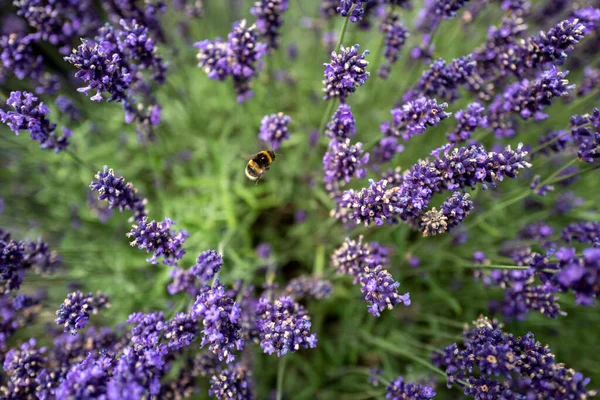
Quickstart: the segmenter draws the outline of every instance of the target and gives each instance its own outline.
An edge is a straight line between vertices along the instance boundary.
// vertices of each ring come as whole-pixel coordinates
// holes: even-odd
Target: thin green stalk
[[[578,158],[574,158],[555,172],[542,182],[537,185],[532,191],[534,191],[534,192],[539,188],[547,184],[557,177],[561,173],[580,160],[576,159]]]
[[[322,276],[324,271],[325,261],[325,247],[322,245],[317,246],[315,253],[314,270],[315,277],[316,276]]]
[[[324,132],[328,119],[331,117],[336,101],[335,99],[329,99],[329,103],[322,118],[319,128],[319,134],[321,134]]]
[[[530,268],[529,266],[504,265],[490,264],[480,264],[466,263],[464,264],[460,264],[457,266],[468,268],[486,268],[497,269],[518,270],[526,270]]]
[[[525,198],[532,193],[528,190],[524,190],[522,193],[515,197],[504,201],[489,209],[485,212],[479,215],[470,223],[466,224],[466,229],[468,230],[476,226],[483,221],[489,216]]]
[[[370,336],[361,331],[361,335],[364,340],[370,343],[383,349],[410,359],[437,374],[446,378],[446,373],[440,369],[436,367],[428,361],[408,351],[399,348],[383,339]],[[470,387],[471,385],[467,382],[463,380],[455,380],[465,386]]]
[[[555,142],[568,135],[572,132],[566,130],[563,134],[559,135],[558,135],[549,141],[536,147],[529,153],[529,157],[533,156],[533,155],[542,150],[550,146],[555,143]]]
[[[565,175],[557,179],[546,182],[549,184],[555,184],[571,178],[575,176],[581,175],[590,171],[600,168],[600,164],[599,164],[592,166],[583,170],[578,171],[567,175]]]
[[[285,369],[287,361],[287,357],[283,355],[279,360],[277,380],[277,392],[276,399],[278,400],[282,400],[283,392],[283,385]]]
[[[334,50],[335,51],[339,51],[340,47],[342,44],[347,28],[350,16],[352,13],[354,9],[356,4],[353,4],[348,13],[348,15],[344,20],[344,21],[337,44]]]
[[[93,167],[92,164],[85,162],[76,155],[72,150],[67,148],[65,151],[70,157],[82,166],[89,169],[94,175],[98,170]]]

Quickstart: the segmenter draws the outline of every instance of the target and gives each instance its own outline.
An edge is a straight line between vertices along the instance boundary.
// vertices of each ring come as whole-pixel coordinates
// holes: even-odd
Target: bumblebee
[[[249,179],[253,181],[257,181],[263,176],[265,172],[269,170],[271,165],[275,159],[275,152],[268,150],[263,150],[252,157],[249,161],[247,165],[245,170],[245,174]]]

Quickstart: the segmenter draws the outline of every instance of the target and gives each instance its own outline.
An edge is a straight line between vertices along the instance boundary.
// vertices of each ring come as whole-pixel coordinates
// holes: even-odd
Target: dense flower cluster
[[[370,2],[369,0],[340,0],[339,5],[335,10],[343,17],[348,18],[352,22],[359,22],[362,18],[365,13],[365,8],[369,6]],[[371,0],[372,4],[373,0]]]
[[[80,290],[69,294],[56,313],[56,324],[64,326],[64,331],[76,335],[79,329],[82,329],[87,324],[90,314],[95,314],[101,309],[110,307],[107,296],[100,293],[89,293],[84,295]]]
[[[380,312],[387,308],[391,309],[398,304],[410,305],[410,297],[408,292],[402,295],[398,294],[399,283],[395,281],[390,273],[382,267],[389,263],[387,249],[375,242],[364,244],[362,236],[355,240],[347,238],[340,248],[335,251],[331,258],[331,263],[339,274],[353,275],[355,284],[360,284],[363,299],[369,304],[369,312],[378,317],[380,316]]]
[[[411,399],[418,400],[427,400],[433,398],[436,394],[432,387],[410,382],[405,382],[403,377],[399,376],[386,387],[386,399],[393,400]]]
[[[189,234],[184,230],[177,232],[170,227],[175,223],[167,217],[163,222],[149,221],[147,217],[143,217],[136,225],[133,225],[131,231],[126,235],[133,240],[130,243],[132,247],[137,247],[141,250],[145,250],[147,254],[152,252],[152,256],[146,260],[151,263],[156,264],[159,258],[163,257],[163,264],[168,265],[176,265],[177,261],[182,258],[186,251],[182,247]]]
[[[316,276],[311,276],[304,275],[290,280],[284,290],[284,294],[298,301],[304,299],[316,299],[318,300],[328,298],[331,294],[333,289],[330,282]]]
[[[437,97],[451,102],[455,100],[459,97],[458,88],[467,85],[476,85],[478,80],[475,69],[476,63],[470,55],[453,60],[448,65],[443,59],[439,59],[433,62],[428,69],[423,72],[414,90],[408,92],[404,97],[407,100],[420,96]]]
[[[226,292],[223,286],[218,279],[211,287],[206,286],[201,291],[191,309],[191,317],[198,319],[203,321],[204,328],[201,346],[208,345],[209,350],[213,353],[217,355],[220,361],[225,360],[228,364],[235,360],[236,356],[233,352],[242,350],[244,345],[241,320],[241,308]]]
[[[358,223],[382,225],[386,222],[392,224],[402,220],[410,223],[421,216],[434,194],[444,191],[453,191],[460,188],[473,188],[479,183],[485,189],[489,183],[493,185],[506,177],[515,178],[521,169],[527,168],[531,165],[525,161],[527,154],[520,144],[515,151],[508,147],[501,152],[486,152],[483,147],[475,145],[452,150],[446,149],[441,155],[437,155],[433,161],[422,160],[405,172],[401,185],[389,187],[388,180],[384,179],[378,182],[370,180],[369,187],[356,191],[352,189],[344,192],[339,204],[348,210],[350,219]]]
[[[365,84],[370,75],[366,68],[369,63],[365,58],[369,53],[368,49],[361,54],[358,51],[359,45],[357,44],[351,47],[340,46],[339,53],[334,50],[331,54],[331,62],[325,64],[323,85],[324,83],[324,99],[327,100],[338,98],[341,103],[345,103],[347,98],[351,94],[359,87]]]
[[[403,25],[400,19],[399,15],[393,13],[387,15],[380,25],[380,30],[385,36],[385,44],[384,55],[386,62],[377,72],[381,78],[387,79],[391,70],[391,66],[400,58],[400,53],[409,34],[407,29]]]
[[[279,357],[291,352],[295,352],[303,348],[312,348],[316,347],[317,339],[316,335],[310,332],[311,326],[310,318],[304,308],[298,304],[290,297],[285,296],[271,302],[264,297],[260,299],[256,309],[256,327],[260,336],[260,344],[265,353],[271,354],[274,353]]]
[[[108,166],[104,166],[102,171],[99,171],[95,176],[96,180],[91,182],[90,189],[99,193],[98,200],[102,201],[106,200],[108,204],[109,209],[118,208],[121,212],[125,210],[130,210],[133,214],[130,220],[141,221],[146,217],[147,213],[146,206],[147,200],[138,196],[137,191],[131,183],[125,181],[123,177],[116,177],[113,169],[109,169]]]
[[[392,121],[390,122],[386,121],[381,124],[380,130],[386,136],[400,137],[406,141],[410,140],[413,136],[422,134],[426,131],[428,127],[436,126],[443,120],[449,117],[451,114],[444,111],[448,106],[447,103],[438,104],[435,99],[425,97],[421,97],[413,101],[409,101],[400,108],[391,109]]]
[[[37,273],[42,274],[48,274],[53,272],[62,265],[62,260],[55,252],[51,251],[45,243],[39,239],[36,242],[15,240],[11,238],[11,234],[0,229],[0,294],[5,294],[14,290],[18,290],[28,269],[34,268]]]
[[[282,15],[287,9],[289,5],[289,0],[260,0],[255,2],[254,7],[252,7],[250,11],[256,18],[256,25],[259,35],[266,39],[269,50],[273,51],[279,48],[279,30],[283,23]]]
[[[289,135],[290,135],[288,126],[291,122],[291,118],[280,111],[279,113],[264,116],[261,122],[260,132],[258,136],[261,140],[268,144],[272,150],[276,150],[280,148],[282,141],[289,140]]]
[[[222,371],[212,376],[210,380],[210,384],[209,395],[221,400],[232,399],[245,400],[249,400],[253,399],[252,389],[253,383],[251,379],[251,372],[247,367],[242,364],[235,364],[229,366]]]
[[[199,51],[197,56],[200,66],[207,74],[210,79],[222,80],[231,75],[237,96],[237,102],[243,102],[252,97],[253,93],[250,88],[252,78],[256,77],[262,66],[260,59],[266,54],[267,47],[265,43],[259,41],[256,25],[247,26],[246,20],[242,20],[233,24],[233,30],[229,34],[226,42],[219,38],[212,41],[205,40],[194,44]]]
[[[585,389],[589,379],[557,362],[549,348],[536,341],[532,333],[518,338],[503,332],[499,324],[481,316],[474,324],[473,329],[464,331],[464,344],[461,348],[455,344],[446,347],[441,355],[437,353],[432,357],[434,364],[441,368],[445,368],[449,386],[458,381],[466,381],[470,386],[460,384],[464,389],[466,395],[484,399],[491,395],[495,398],[586,398],[596,393]],[[472,374],[476,367],[482,376]]]
[[[190,269],[190,273],[198,279],[202,281],[209,281],[213,279],[219,272],[223,264],[223,260],[221,256],[216,251],[212,250],[207,250],[202,253],[197,257],[196,264]]]
[[[369,153],[364,153],[362,149],[362,143],[358,143],[353,145],[350,144],[350,138],[343,141],[331,140],[329,146],[328,152],[326,152],[323,158],[324,172],[324,182],[329,183],[336,182],[340,184],[349,183],[352,177],[359,179],[363,179],[366,175],[366,171],[365,166],[368,162],[369,158]]]
[[[327,123],[327,127],[324,134],[330,139],[343,140],[350,138],[356,134],[356,123],[350,107],[349,105],[342,103],[335,112],[330,122]]]
[[[472,133],[479,128],[486,128],[488,125],[488,119],[486,114],[485,116],[485,108],[481,103],[475,102],[468,105],[466,109],[462,109],[453,114],[457,122],[454,130],[446,135],[449,143],[459,143],[467,141],[471,138]]]
[[[0,109],[0,121],[8,125],[9,128],[18,135],[20,131],[25,130],[29,131],[31,139],[39,142],[42,149],[50,149],[59,152],[66,149],[69,144],[68,138],[71,136],[71,131],[67,128],[63,126],[63,134],[60,136],[56,134],[56,124],[50,122],[47,116],[51,111],[31,93],[27,92],[13,91],[10,95],[6,103],[15,110],[6,112]]]

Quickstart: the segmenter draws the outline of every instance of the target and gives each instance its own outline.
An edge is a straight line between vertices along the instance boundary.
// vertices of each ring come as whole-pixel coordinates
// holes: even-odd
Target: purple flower
[[[527,285],[522,289],[511,287],[506,289],[501,307],[502,313],[507,320],[524,320],[530,310],[535,310],[551,318],[556,318],[560,315],[567,315],[559,309],[560,307],[556,293],[558,289],[548,282],[546,284],[538,285]]]
[[[547,106],[551,105],[553,97],[562,97],[567,96],[569,91],[573,89],[575,85],[568,85],[568,81],[565,78],[568,72],[560,72],[554,66],[550,69],[544,72],[538,80],[531,82],[526,79],[508,86],[501,95],[497,95],[489,109],[490,126],[497,137],[509,137],[515,134],[514,129],[511,125],[505,126],[506,121],[511,114],[517,114],[522,118],[526,120],[533,117],[536,121],[545,120],[548,116],[542,112]]]
[[[447,138],[450,143],[459,143],[467,141],[471,138],[472,133],[479,128],[486,128],[488,125],[488,117],[484,114],[485,110],[484,106],[477,102],[475,102],[468,105],[466,109],[462,109],[456,112],[454,116],[457,122],[456,127],[454,131],[446,135]]]
[[[146,217],[147,213],[146,206],[147,200],[138,196],[137,191],[130,182],[126,182],[123,177],[115,177],[114,170],[110,169],[105,165],[102,171],[99,171],[95,176],[96,181],[92,181],[89,187],[93,191],[97,191],[99,194],[98,200],[102,201],[107,200],[109,209],[118,208],[121,212],[125,210],[130,210],[133,214],[130,220],[141,221]]]
[[[264,116],[261,122],[260,132],[258,136],[261,140],[269,145],[272,150],[276,150],[281,147],[281,142],[285,140],[289,140],[289,130],[288,126],[291,122],[291,118],[281,112],[278,113]]]
[[[76,121],[80,120],[81,116],[81,112],[73,103],[68,97],[61,95],[56,98],[55,103],[60,112],[67,115],[72,121]]]
[[[383,180],[376,182],[370,179],[368,188],[364,188],[357,192],[353,189],[345,191],[340,201],[340,206],[349,209],[349,217],[357,224],[363,223],[367,226],[373,222],[377,225],[383,225],[386,221],[389,225],[398,222],[397,214],[401,211],[400,206],[399,187],[394,187],[388,188],[388,180]]]
[[[57,47],[62,54],[67,54],[70,50],[72,41],[77,38],[89,36],[98,26],[100,23],[99,17],[92,2],[88,0],[74,2],[66,1],[50,2],[46,3],[38,0],[18,0],[13,3],[17,8],[17,14],[23,17],[32,28],[36,30],[42,40],[46,41]]]
[[[447,103],[437,104],[436,100],[423,97],[421,97],[413,101],[409,101],[400,108],[391,109],[392,121],[382,123],[380,128],[382,133],[386,136],[390,136],[400,137],[406,141],[410,140],[413,136],[422,134],[426,131],[428,127],[436,126],[443,120],[449,117],[451,114],[444,111],[448,106]]]
[[[272,253],[272,249],[270,245],[267,243],[262,243],[257,246],[256,251],[256,255],[260,258],[266,260],[270,258]]]
[[[168,348],[171,350],[179,350],[191,344],[191,343],[199,333],[198,321],[193,317],[191,315],[179,312],[172,319],[168,321],[168,325],[166,326],[164,336],[168,341]]]
[[[364,153],[362,149],[362,143],[358,143],[354,145],[350,145],[350,139],[346,139],[345,141],[331,140],[329,146],[329,150],[325,154],[323,158],[324,173],[324,181],[327,183],[336,183],[340,184],[349,183],[352,177],[359,179],[363,179],[366,175],[366,169],[362,168],[368,163],[369,157],[369,153]]]
[[[227,58],[227,44],[228,43],[219,38],[218,38],[212,41],[206,40],[193,44],[198,50],[197,58],[198,60],[198,65],[207,75],[209,79],[223,81],[232,73]]]
[[[365,13],[365,9],[362,5],[368,4],[369,0],[340,0],[339,5],[336,10],[342,17],[347,18],[352,22],[356,22],[361,21],[362,17]]]
[[[177,264],[177,260],[181,259],[185,253],[183,246],[185,239],[189,234],[184,230],[177,232],[170,227],[175,223],[167,217],[163,222],[152,221],[148,222],[148,217],[143,217],[137,225],[133,225],[131,230],[126,236],[133,239],[129,245],[153,254],[147,261],[155,265],[159,257],[163,257],[163,264],[173,266]]]
[[[584,221],[586,222],[578,222],[567,225],[561,232],[561,239],[570,244],[574,241],[581,243],[587,243],[592,244],[596,247],[600,247],[600,222]]]
[[[122,20],[120,22],[121,30],[116,33],[119,39],[118,44],[120,52],[126,57],[130,65],[132,73],[136,73],[139,68],[152,72],[151,80],[160,84],[165,82],[166,78],[166,71],[167,67],[162,58],[158,53],[158,50],[148,28],[136,22],[136,20],[129,22]]]
[[[204,287],[192,307],[190,314],[193,317],[203,321],[204,329],[201,347],[208,345],[211,352],[217,355],[220,361],[225,360],[228,364],[235,360],[236,356],[233,353],[234,350],[242,351],[244,343],[241,321],[241,308],[234,300],[225,293],[225,290],[218,278],[212,287]]]
[[[342,140],[350,138],[356,134],[356,123],[349,105],[342,103],[338,107],[333,116],[331,121],[327,123],[327,128],[325,131],[325,135],[330,139]]]
[[[379,69],[378,74],[382,78],[387,79],[392,66],[400,57],[400,53],[409,34],[407,29],[403,25],[398,14],[392,13],[387,15],[378,28],[385,35],[384,40],[385,45],[384,52],[386,63]]]
[[[449,65],[441,58],[433,62],[428,69],[424,71],[416,86],[415,94],[431,97],[440,98],[451,102],[455,100],[459,97],[458,88],[468,84],[473,84],[473,80],[478,79],[475,68],[476,63],[470,55],[453,60]],[[404,100],[409,100],[414,96],[409,93]]]
[[[386,389],[386,399],[393,400],[401,400],[405,399],[420,400],[427,400],[433,398],[436,394],[434,391],[433,387],[417,384],[410,382],[404,382],[404,377],[400,376],[390,383]]]
[[[110,378],[115,363],[115,359],[108,355],[102,354],[95,358],[90,352],[85,359],[80,363],[73,365],[66,375],[64,379],[56,389],[56,398],[80,398],[99,399],[106,398],[107,390],[107,384]]]
[[[541,176],[539,175],[535,175],[534,178],[530,184],[530,189],[537,195],[541,196],[545,196],[550,192],[554,191],[555,187],[552,185],[547,184],[541,185]]]
[[[63,135],[59,137],[55,131],[57,125],[53,123],[46,117],[50,112],[49,108],[41,102],[38,102],[38,98],[31,93],[27,92],[13,91],[7,101],[7,104],[15,110],[6,112],[0,109],[0,119],[3,123],[7,124],[10,129],[18,135],[20,130],[28,130],[30,134],[30,138],[39,142],[42,149],[51,149],[57,153],[66,149],[69,144],[68,138],[71,136],[71,132],[68,128],[63,128]]]
[[[337,273],[342,274],[351,275],[355,277],[355,282],[357,282],[358,277],[365,267],[370,266],[375,266],[379,264],[386,265],[388,261],[384,254],[378,254],[382,248],[379,246],[374,246],[370,243],[363,243],[363,237],[359,236],[357,240],[346,238],[342,246],[334,251],[331,258],[331,262]]]
[[[220,271],[223,264],[223,260],[221,256],[216,251],[212,250],[207,250],[202,253],[197,257],[196,264],[191,268],[190,272],[202,281],[208,281],[212,280],[215,276]]]
[[[575,195],[575,193],[571,191],[567,191],[559,194],[556,199],[553,209],[554,212],[559,215],[564,215],[569,213],[574,207],[579,207],[584,204],[584,199]]]
[[[560,131],[553,131],[539,138],[539,145],[545,145],[550,142],[552,143],[540,150],[540,153],[547,155],[551,153],[551,152],[558,153],[562,152],[567,147],[571,140],[570,136],[567,131],[562,130]]]
[[[333,290],[331,283],[317,276],[302,275],[289,281],[284,290],[284,294],[298,301],[304,299],[317,299],[319,300],[328,298]]]
[[[113,376],[109,381],[107,387],[107,400],[134,400],[142,398],[149,398],[158,394],[160,390],[160,379],[163,373],[164,360],[167,350],[165,345],[159,345],[154,348],[139,350],[135,350],[130,347],[124,349],[113,370]]]
[[[334,50],[331,54],[331,63],[326,63],[324,71],[324,99],[327,100],[338,97],[341,103],[345,103],[348,96],[354,92],[356,88],[365,84],[370,74],[366,69],[369,63],[365,58],[370,52],[365,51],[361,54],[358,53],[359,44],[349,47],[340,46],[340,52],[336,53]]]
[[[465,4],[471,0],[437,0],[436,4],[435,9],[436,14],[441,15],[444,19],[448,19],[452,18],[456,16],[456,12],[465,6]]]
[[[258,37],[255,24],[247,28],[246,21],[242,20],[233,24],[233,30],[228,34],[227,49],[227,56],[237,96],[237,101],[242,102],[254,95],[250,89],[250,80],[258,75],[258,71],[261,67],[260,60],[264,55],[266,51],[266,45],[258,41]]]
[[[405,150],[405,146],[398,143],[398,138],[393,136],[386,136],[381,139],[376,146],[374,150],[375,162],[378,163],[384,163],[392,160],[396,154],[403,152]],[[387,179],[389,183],[393,183],[388,178],[384,179]],[[395,179],[394,182],[399,182],[399,179]]]
[[[310,333],[311,324],[310,319],[303,307],[293,301],[292,298],[284,296],[276,300],[272,304],[267,298],[261,298],[256,309],[256,327],[260,336],[260,344],[265,353],[271,354],[275,352],[279,358],[289,352],[295,352],[302,348],[312,348],[316,347],[317,340],[316,335]]]
[[[269,51],[273,51],[279,48],[279,30],[283,23],[282,15],[287,9],[289,4],[289,0],[258,0],[250,10],[251,14],[256,17],[256,24],[257,30],[260,36],[266,39]]]
[[[132,0],[118,0],[114,1],[103,2],[102,5],[106,11],[109,20],[116,25],[122,20],[129,21],[137,21],[142,25],[148,27],[154,36],[160,39],[164,43],[164,34],[158,18],[159,14],[164,14],[167,10],[167,4],[161,0],[145,0],[143,3]]]
[[[43,57],[35,52],[33,44],[39,41],[39,35],[33,34],[23,35],[15,33],[0,37],[0,59],[3,63],[0,67],[0,82],[5,82],[12,74],[20,80],[29,79],[33,81],[39,81],[43,74],[44,70],[44,61]]]
[[[4,360],[3,367],[4,371],[8,378],[7,387],[3,387],[3,396],[8,399],[31,398],[36,398],[36,389],[37,385],[36,378],[44,372],[47,362],[46,347],[37,348],[35,339],[31,338],[19,347],[14,348],[7,352]]]
[[[251,371],[243,365],[238,363],[239,364],[230,365],[225,369],[212,376],[210,382],[209,396],[213,396],[220,400],[227,400],[231,399],[244,400],[250,400],[254,399],[252,391],[253,383],[251,377]]]
[[[471,386],[464,386],[465,394],[481,399],[498,398],[514,399],[523,397],[532,398],[571,398],[586,397],[591,394],[584,388],[590,380],[557,362],[549,347],[536,342],[532,333],[516,338],[511,334],[504,333],[498,323],[482,316],[475,322],[472,330],[464,332],[464,345],[460,347],[453,343],[444,350],[443,355],[436,353],[431,360],[435,365],[445,369],[449,386],[458,379],[467,380]],[[529,378],[528,385],[520,385],[524,376]],[[472,375],[474,368],[481,372],[480,376]]]
[[[146,314],[141,312],[137,312],[130,315],[127,320],[127,324],[133,324],[131,331],[131,343],[136,350],[144,350],[154,348],[159,342],[163,333],[167,326],[167,321],[165,320],[163,312],[155,312]]]
[[[96,94],[90,98],[94,101],[99,102],[103,101],[103,93],[109,94],[108,101],[120,102],[127,99],[127,93],[133,78],[130,71],[125,65],[125,61],[119,53],[113,46],[107,45],[101,41],[95,41],[91,44],[86,40],[82,38],[82,44],[76,49],[74,49],[71,55],[65,58],[65,60],[75,66],[79,71],[74,76],[81,79],[88,85],[77,89],[87,95],[91,90],[96,90]]]
[[[197,276],[192,273],[191,269],[186,270],[179,268],[173,268],[170,273],[172,281],[168,286],[168,290],[169,294],[174,295],[181,292],[186,292],[190,297],[195,298],[199,292]]]
[[[596,159],[600,157],[600,132],[596,132],[592,138],[587,138],[583,140],[579,147],[578,152],[578,157],[581,161],[589,163],[595,163]]]
[[[87,324],[90,314],[97,314],[98,311],[104,308],[109,308],[108,297],[99,292],[95,294],[91,293],[84,295],[80,290],[69,294],[56,313],[57,317],[55,321],[58,325],[64,325],[64,332],[69,332],[74,335]]]
[[[363,270],[359,276],[359,281],[364,300],[369,304],[368,311],[376,317],[380,317],[380,312],[386,309],[392,310],[395,305],[401,303],[408,307],[411,304],[409,292],[399,296],[398,292],[399,282],[395,281],[392,276],[387,270],[383,269],[381,265],[377,265],[373,267],[368,266]]]
[[[459,192],[454,192],[452,196],[445,200],[439,211],[434,208],[424,213],[421,219],[421,228],[424,236],[440,234],[451,230],[460,225],[473,208],[473,202],[469,199],[469,194],[463,194]]]

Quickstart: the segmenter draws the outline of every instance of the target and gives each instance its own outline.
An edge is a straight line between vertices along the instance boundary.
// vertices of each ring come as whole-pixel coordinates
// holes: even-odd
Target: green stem
[[[279,359],[278,371],[277,380],[277,392],[276,399],[278,400],[282,400],[283,390],[283,386],[284,376],[287,359],[288,358],[284,356]]]
[[[599,164],[592,166],[583,170],[578,171],[571,174],[565,175],[561,177],[558,179],[552,180],[547,183],[551,184],[555,184],[571,178],[575,176],[581,175],[587,172],[600,168],[600,164]]]
[[[478,264],[466,263],[464,264],[460,264],[457,266],[468,268],[485,268],[498,269],[519,270],[526,270],[530,268],[529,266],[504,265],[490,264]]]
[[[82,160],[70,149],[65,149],[64,151],[74,160],[82,166],[89,169],[94,175],[98,170],[93,167],[92,165],[87,163]]]
[[[363,339],[368,342],[383,349],[410,359],[419,364],[441,376],[445,378],[447,377],[445,372],[431,364],[430,362],[408,351],[399,348],[383,339],[378,338],[369,336],[364,332],[360,332]],[[467,382],[463,380],[455,380],[465,386],[470,387],[471,385]]]
[[[340,47],[342,44],[347,28],[350,16],[352,13],[356,4],[355,5],[354,3],[349,11],[348,15],[344,20],[344,21],[336,47],[335,47],[334,51],[339,51]]]
[[[328,120],[332,114],[336,101],[335,99],[329,99],[329,103],[322,118],[319,128],[319,134],[322,134],[324,131]]]
[[[530,157],[537,153],[538,152],[546,148],[562,138],[570,134],[572,132],[568,131],[566,131],[562,134],[557,136],[551,140],[534,148],[529,154]]]
[[[501,210],[525,198],[531,194],[530,190],[525,190],[517,196],[502,202],[493,207],[489,209],[485,212],[477,216],[471,223],[466,225],[466,229],[472,228],[476,226],[486,219],[488,216],[493,214],[500,210]]]
[[[537,185],[537,186],[531,190],[535,192],[538,188],[542,187],[550,182],[554,179],[564,171],[574,164],[579,161],[577,158],[575,158],[569,162],[555,172],[542,182]]]
[[[323,245],[319,245],[316,249],[315,255],[314,268],[314,275],[317,276],[322,276],[323,274],[325,263],[325,248]]]

